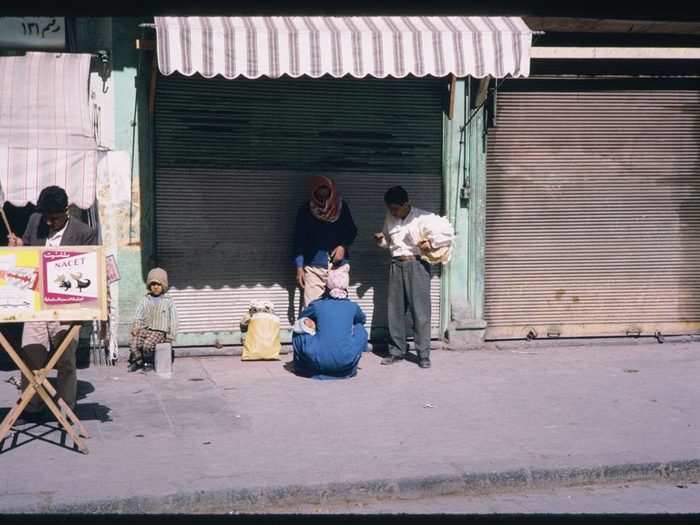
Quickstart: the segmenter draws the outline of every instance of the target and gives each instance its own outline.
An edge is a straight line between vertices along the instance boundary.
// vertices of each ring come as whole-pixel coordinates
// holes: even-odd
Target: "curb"
[[[178,347],[174,347],[175,358],[198,357],[241,356],[243,347],[242,345],[224,345],[220,349],[212,346],[190,347],[186,346]],[[376,343],[368,342],[368,352],[382,352],[386,351],[386,343]],[[292,354],[293,351],[291,343],[281,343],[280,355]],[[431,350],[447,350],[447,345],[440,341],[433,340],[431,343]],[[128,352],[128,347],[124,350]]]
[[[3,513],[101,513],[124,514],[163,513],[245,513],[265,507],[269,510],[276,508],[304,504],[328,505],[334,503],[347,503],[386,499],[413,499],[449,495],[473,495],[527,489],[536,489],[650,480],[681,481],[700,474],[700,459],[657,463],[624,464],[593,467],[575,467],[555,469],[538,469],[526,468],[503,472],[463,473],[422,477],[333,483],[317,485],[297,485],[180,493],[159,497],[132,497],[116,500],[105,500],[75,504],[42,504],[2,510]]]

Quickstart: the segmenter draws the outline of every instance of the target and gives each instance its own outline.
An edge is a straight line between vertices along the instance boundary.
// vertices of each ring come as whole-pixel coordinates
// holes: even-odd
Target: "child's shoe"
[[[130,364],[128,368],[128,372],[134,372],[144,367],[144,363],[139,361]]]

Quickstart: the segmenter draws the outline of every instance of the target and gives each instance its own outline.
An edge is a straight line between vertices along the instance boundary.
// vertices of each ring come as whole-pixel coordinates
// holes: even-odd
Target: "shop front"
[[[489,131],[487,174],[486,240],[486,336],[490,339],[602,336],[655,336],[698,333],[700,329],[700,219],[699,145],[700,88],[697,79],[656,79],[630,78],[568,79],[562,76],[546,79],[510,80],[499,90],[495,127]]]
[[[530,32],[519,18],[487,17],[416,17],[156,18],[158,68],[154,104],[154,193],[156,262],[169,271],[185,343],[239,342],[238,324],[253,299],[272,300],[286,330],[295,319],[301,294],[295,283],[292,244],[296,211],[309,197],[309,177],[318,173],[332,178],[351,210],[360,233],[351,248],[351,297],[358,301],[367,315],[374,340],[384,336],[388,256],[374,245],[372,234],[381,229],[385,213],[382,193],[392,185],[403,184],[416,206],[457,219],[451,202],[459,184],[452,179],[463,170],[464,154],[455,149],[448,155],[461,156],[463,165],[447,169],[445,138],[458,92],[464,97],[464,79],[528,75]],[[435,269],[432,280],[433,336],[441,339],[452,314],[445,306],[446,270]]]

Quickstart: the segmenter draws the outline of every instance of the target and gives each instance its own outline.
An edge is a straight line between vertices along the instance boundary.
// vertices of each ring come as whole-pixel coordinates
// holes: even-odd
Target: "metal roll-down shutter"
[[[385,212],[383,193],[390,186],[400,184],[406,188],[416,206],[437,212],[441,212],[442,99],[445,81],[433,79],[235,79],[174,76],[159,77],[155,111],[155,159],[156,242],[158,263],[168,270],[183,332],[235,331],[252,299],[270,299],[287,329],[297,312],[300,295],[294,280],[292,241],[296,210],[308,197],[308,180],[312,172],[332,176],[352,212],[360,233],[351,250],[351,299],[358,301],[368,317],[368,326],[379,328],[386,326],[386,288],[388,272],[388,252],[376,248],[371,235],[381,229]],[[434,272],[432,291],[434,334],[439,326],[440,273]]]
[[[489,130],[487,156],[486,306],[487,338],[553,337],[697,333],[700,325],[700,90],[662,88],[658,82],[641,88],[608,89],[594,83],[574,89],[521,89],[498,92],[496,128]]]

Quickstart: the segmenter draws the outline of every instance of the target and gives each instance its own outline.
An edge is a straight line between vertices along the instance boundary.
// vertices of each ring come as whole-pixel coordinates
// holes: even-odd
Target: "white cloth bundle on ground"
[[[307,326],[303,321],[308,318],[304,317],[300,317],[293,325],[292,329],[294,333],[306,333],[310,335],[316,335],[316,329]]]
[[[268,300],[255,300],[250,303],[248,311],[240,323],[240,327],[242,331],[245,331],[252,317],[257,314],[269,314],[276,317],[274,304]]]
[[[429,241],[431,248],[430,250],[421,250],[421,258],[431,264],[448,263],[451,258],[455,237],[454,228],[447,218],[434,214],[431,214],[418,217],[418,226],[417,230],[418,238],[414,238],[414,234],[409,233],[412,242],[418,244],[425,240]]]

